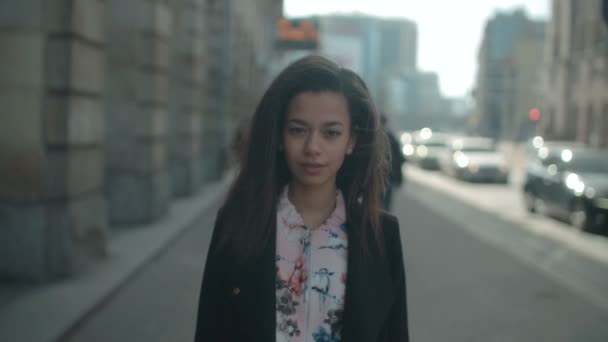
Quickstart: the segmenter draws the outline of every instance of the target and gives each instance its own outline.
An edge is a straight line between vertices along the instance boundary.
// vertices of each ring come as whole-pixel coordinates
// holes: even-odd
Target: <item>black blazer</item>
[[[275,262],[276,240],[272,239],[258,258],[253,259],[242,265],[236,263],[233,255],[228,251],[215,251],[222,224],[217,220],[215,226],[204,272],[199,301],[195,338],[195,342],[228,342],[271,342],[276,340],[276,267]],[[409,341],[406,295],[406,284],[398,220],[393,216],[383,212],[381,220],[384,235],[385,253],[374,250],[367,256],[363,256],[360,241],[349,231],[348,238],[348,253],[347,276],[342,336],[342,342],[396,342]]]

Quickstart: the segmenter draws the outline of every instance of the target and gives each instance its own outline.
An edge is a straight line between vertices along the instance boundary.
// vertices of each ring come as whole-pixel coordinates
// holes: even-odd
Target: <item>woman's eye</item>
[[[333,137],[339,136],[341,133],[340,131],[334,130],[328,130],[326,133],[328,136]]]

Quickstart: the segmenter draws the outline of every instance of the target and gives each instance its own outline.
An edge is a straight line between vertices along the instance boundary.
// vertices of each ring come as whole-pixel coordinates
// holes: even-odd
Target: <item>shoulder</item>
[[[382,210],[380,217],[380,221],[384,246],[389,256],[401,253],[402,247],[399,220],[393,215]]]
[[[225,215],[225,211],[223,207],[222,207],[217,211],[213,226],[212,236],[209,247],[209,256],[213,256],[219,254],[220,251],[225,251],[228,243],[226,237],[230,235],[226,232]]]
[[[380,216],[380,223],[383,234],[387,235],[391,235],[399,232],[399,223],[397,217],[385,211],[381,211]]]

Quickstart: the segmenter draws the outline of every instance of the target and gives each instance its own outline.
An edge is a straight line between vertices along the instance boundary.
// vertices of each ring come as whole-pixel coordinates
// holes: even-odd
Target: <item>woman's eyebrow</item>
[[[308,125],[306,121],[296,118],[292,118],[288,120],[288,123],[294,123],[302,125]]]
[[[324,126],[333,126],[338,125],[343,126],[345,125],[341,122],[337,121],[329,121],[324,123]]]
[[[291,118],[286,122],[289,123],[298,124],[306,126],[309,126],[309,123],[304,120],[296,118]],[[324,122],[322,125],[327,127],[330,126],[344,126],[344,123],[343,123],[339,121],[326,121],[328,122]]]

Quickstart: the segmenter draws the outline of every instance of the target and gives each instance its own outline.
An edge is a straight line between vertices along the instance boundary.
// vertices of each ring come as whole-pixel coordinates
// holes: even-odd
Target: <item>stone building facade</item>
[[[574,140],[598,147],[608,147],[608,24],[602,19],[602,0],[579,1],[573,0],[552,0],[552,16],[548,29],[548,39],[545,51],[546,66],[545,75],[544,103],[540,122],[539,133],[549,139]]]
[[[272,50],[274,24],[282,14],[282,0],[247,1],[243,0],[42,0],[36,1],[1,2],[0,7],[0,179],[0,279],[44,280],[72,274],[87,266],[87,261],[105,257],[108,240],[115,230],[154,221],[168,214],[170,200],[205,190],[204,184],[220,177],[224,169],[234,122],[251,111],[261,91],[260,84],[267,82]]]

